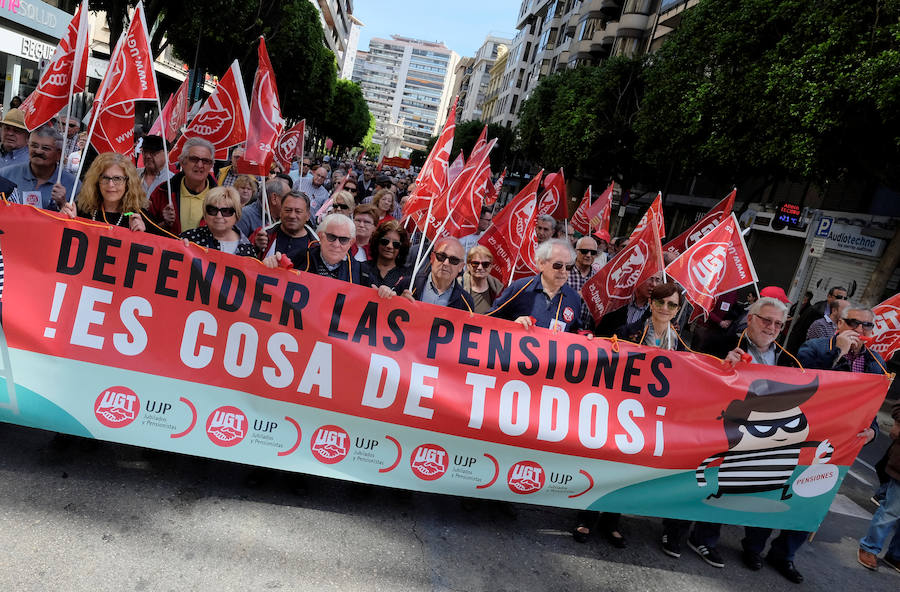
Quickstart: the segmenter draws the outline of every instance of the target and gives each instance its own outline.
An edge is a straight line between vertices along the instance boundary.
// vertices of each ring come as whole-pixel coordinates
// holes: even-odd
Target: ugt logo
[[[715,295],[718,287],[725,274],[725,269],[727,262],[727,243],[713,243],[703,248],[696,250],[689,259],[690,281],[694,290],[701,293]]]
[[[545,473],[542,467],[537,463],[533,461],[519,461],[510,468],[507,479],[510,490],[515,493],[520,494],[529,494],[534,493],[542,489],[545,483]]]
[[[247,433],[248,420],[245,414],[238,408],[231,406],[223,406],[212,412],[209,416],[206,423],[206,433],[210,440],[218,446],[227,447],[235,446],[243,440]]]
[[[421,479],[428,481],[437,480],[445,474],[449,466],[449,458],[445,449],[438,445],[434,444],[424,444],[415,448],[411,455],[410,462],[412,472]]]
[[[325,464],[336,464],[345,458],[349,454],[350,440],[349,435],[343,428],[333,425],[326,425],[318,428],[314,433],[311,439],[311,452],[316,459]]]
[[[122,386],[113,386],[103,391],[95,401],[94,412],[96,417],[100,423],[109,428],[119,428],[127,426],[135,420],[140,408],[140,402],[138,396],[129,388]]]

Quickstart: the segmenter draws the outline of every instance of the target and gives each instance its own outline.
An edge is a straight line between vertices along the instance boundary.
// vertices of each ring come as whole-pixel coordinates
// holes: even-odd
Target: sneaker
[[[766,560],[771,565],[785,578],[794,583],[799,584],[804,581],[804,577],[795,567],[792,561],[782,559],[774,558],[767,554]]]
[[[696,545],[688,538],[688,546],[693,550],[708,564],[714,567],[720,568],[724,568],[724,561],[721,556],[715,548],[704,545]]]
[[[859,547],[858,552],[858,562],[862,565],[868,569],[873,571],[877,571],[878,567],[878,559],[876,555],[865,550]]]
[[[900,572],[900,557],[893,557],[885,556],[883,559],[884,562],[895,570]]]
[[[662,548],[665,554],[675,558],[680,558],[682,549],[680,542],[676,539],[671,537],[667,534],[662,534]]]

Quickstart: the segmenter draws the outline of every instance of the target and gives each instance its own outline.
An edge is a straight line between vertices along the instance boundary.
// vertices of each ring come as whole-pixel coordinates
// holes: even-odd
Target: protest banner
[[[258,261],[81,219],[64,220],[32,207],[1,203],[0,240],[4,266],[2,309],[0,420],[88,437],[225,460],[413,490],[558,506],[804,530],[817,527],[863,441],[856,435],[869,425],[890,383],[889,376],[790,369],[739,363],[736,369],[710,356],[642,347],[624,342],[524,328],[514,323],[400,298],[380,299],[374,290],[309,274],[263,267]],[[779,454],[778,477],[761,481],[750,472],[747,485],[735,479],[741,453],[750,465],[770,454]]]

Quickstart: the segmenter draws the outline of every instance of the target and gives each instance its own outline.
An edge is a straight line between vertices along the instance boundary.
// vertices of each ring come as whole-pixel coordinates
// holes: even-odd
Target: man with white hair
[[[555,229],[556,221],[550,214],[543,214],[537,217],[535,228],[535,235],[537,244],[540,244],[552,238]]]
[[[430,266],[423,268],[418,274],[413,284],[412,290],[404,290],[402,296],[410,300],[416,300],[447,307],[472,311],[474,306],[474,302],[470,294],[456,281],[465,264],[466,251],[458,239],[451,237],[442,237],[437,240],[430,255]],[[383,296],[388,292],[383,285],[379,290],[379,294]]]
[[[582,302],[580,297],[567,283],[569,273],[574,267],[576,255],[570,243],[562,239],[550,239],[538,245],[535,255],[540,271],[536,276],[515,281],[498,297],[488,315],[515,321],[527,329],[536,326],[558,331],[575,332],[581,327],[579,318]]]
[[[209,189],[216,186],[216,181],[211,175],[214,159],[215,148],[212,143],[204,139],[195,137],[187,140],[183,145],[179,159],[181,170],[173,176],[168,186],[172,188],[170,195],[166,184],[161,184],[150,196],[149,212],[163,228],[174,234],[197,227],[203,217],[203,203]]]
[[[10,199],[17,203],[21,203],[45,209],[58,210],[66,201],[67,194],[75,182],[75,177],[64,170],[57,184],[57,179],[63,141],[62,136],[52,124],[45,124],[32,132],[28,138],[28,161],[3,167],[0,171],[0,176],[15,184],[16,188]]]
[[[355,236],[356,228],[352,219],[341,214],[329,214],[323,219],[318,228],[319,243],[312,243],[307,253],[306,268],[301,270],[318,275],[365,286],[372,286],[371,277],[363,271],[360,262],[349,256],[349,251]]]

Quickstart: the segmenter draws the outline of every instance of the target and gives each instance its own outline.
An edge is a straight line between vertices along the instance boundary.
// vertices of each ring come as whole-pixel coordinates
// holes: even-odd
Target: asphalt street
[[[739,527],[726,527],[719,547],[727,565],[723,570],[708,566],[687,548],[679,560],[664,555],[659,548],[659,519],[625,516],[622,523],[629,547],[620,551],[597,539],[581,545],[570,536],[576,512],[530,505],[502,506],[489,502],[463,503],[462,498],[408,492],[268,471],[259,474],[247,466],[70,437],[60,437],[46,431],[0,424],[0,553],[0,587],[10,591],[245,591],[249,590],[434,591],[754,591],[769,590],[900,591],[900,575],[884,564],[876,574],[857,565],[855,551],[875,507],[869,500],[876,475],[869,469],[889,443],[884,433],[860,455],[816,537],[801,549],[795,562],[807,580],[798,587],[768,567],[752,573],[740,561]]]

